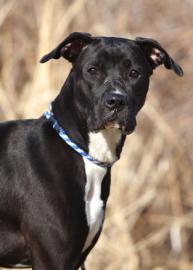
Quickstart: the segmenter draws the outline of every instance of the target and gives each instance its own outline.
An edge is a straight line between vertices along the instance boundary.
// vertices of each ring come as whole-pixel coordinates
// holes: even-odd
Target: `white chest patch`
[[[86,176],[85,199],[85,209],[89,231],[87,238],[82,251],[86,250],[91,244],[95,236],[102,226],[104,218],[103,202],[101,199],[101,185],[104,177],[107,172],[107,169],[99,166],[91,162],[84,158]],[[93,157],[103,162],[112,162],[116,160],[116,146],[120,139],[121,135],[120,131],[116,129],[109,129],[107,130],[103,130],[97,133],[90,133],[89,136],[90,140],[89,141],[89,154]]]

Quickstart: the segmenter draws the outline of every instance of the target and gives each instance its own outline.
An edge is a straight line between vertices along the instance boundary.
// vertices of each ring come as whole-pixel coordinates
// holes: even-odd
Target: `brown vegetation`
[[[138,127],[136,132],[128,137],[121,159],[113,168],[113,177],[111,193],[103,233],[97,245],[87,260],[88,269],[123,270],[188,270],[193,269],[193,179],[193,153],[191,149],[193,145],[192,125],[193,119],[193,94],[192,89],[193,79],[192,72],[193,54],[192,50],[193,36],[193,1],[189,0],[142,1],[110,0],[103,1],[95,0],[41,0],[37,1],[15,0],[0,0],[0,119],[4,120],[31,117],[38,117],[47,108],[49,103],[58,92],[69,70],[69,64],[63,60],[49,62],[43,66],[38,63],[39,58],[51,49],[70,32],[75,31],[90,32],[94,35],[114,35],[128,37],[142,36],[151,37],[160,41],[178,63],[183,67],[185,74],[184,78],[179,78],[173,73],[161,67],[155,73],[152,79],[151,87],[146,105],[138,117]]]

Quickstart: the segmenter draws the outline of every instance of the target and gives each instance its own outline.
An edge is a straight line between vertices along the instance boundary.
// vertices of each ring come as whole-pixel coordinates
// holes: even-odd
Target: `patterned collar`
[[[86,152],[82,149],[70,139],[65,130],[60,126],[58,122],[54,117],[54,116],[53,112],[49,111],[48,111],[43,114],[44,116],[48,121],[56,132],[58,133],[59,137],[63,140],[72,148],[79,154],[84,158],[85,158],[96,165],[100,166],[104,168],[110,168],[115,163],[108,163],[102,162],[92,157]]]

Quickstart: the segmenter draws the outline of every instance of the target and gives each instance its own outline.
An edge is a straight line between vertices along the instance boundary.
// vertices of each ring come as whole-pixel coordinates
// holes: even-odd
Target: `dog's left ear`
[[[136,39],[136,43],[139,45],[146,55],[151,64],[153,68],[155,68],[162,64],[168,69],[172,69],[178,76],[183,76],[183,71],[182,69],[170,56],[161,46],[157,41],[152,39],[140,37],[137,37]]]
[[[42,63],[44,63],[50,60],[51,59],[58,59],[61,57],[63,57],[69,61],[73,63],[76,59],[83,48],[87,45],[92,42],[92,38],[90,34],[86,33],[77,32],[73,32],[66,38],[53,50],[47,54],[42,57],[40,61]]]

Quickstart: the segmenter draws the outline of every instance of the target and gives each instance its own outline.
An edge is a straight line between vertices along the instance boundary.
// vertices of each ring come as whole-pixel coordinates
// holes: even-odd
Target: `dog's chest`
[[[101,187],[102,181],[106,173],[107,169],[105,168],[100,167],[84,159],[86,176],[85,197],[85,214],[86,212],[87,223],[89,227],[89,232],[84,246],[83,251],[87,248],[89,247],[92,242],[93,239],[101,227],[103,222],[104,214],[103,206],[103,202],[101,198]]]
[[[85,210],[87,221],[89,228],[89,232],[86,241],[84,245],[83,251],[87,249],[91,244],[94,238],[101,228],[104,218],[103,202],[101,198],[101,194],[102,182],[106,173],[107,173],[107,169],[99,166],[85,159],[84,160],[86,177],[85,194]],[[106,162],[113,162],[116,158],[116,145],[120,138],[120,134],[116,131],[114,133],[112,138],[112,134],[106,131],[95,134],[90,134],[89,154],[101,161]]]

